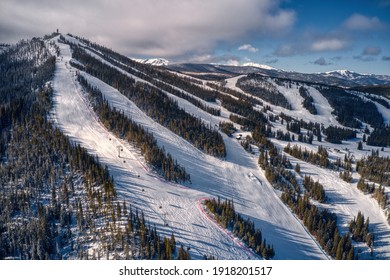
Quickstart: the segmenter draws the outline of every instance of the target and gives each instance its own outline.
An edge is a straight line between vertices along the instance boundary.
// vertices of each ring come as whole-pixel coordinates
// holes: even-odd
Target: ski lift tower
[[[121,157],[120,154],[120,153],[123,149],[121,145],[119,145],[117,146],[118,154],[119,159]]]
[[[163,214],[163,220],[164,226],[168,226],[167,219],[167,214],[169,213],[165,212]]]

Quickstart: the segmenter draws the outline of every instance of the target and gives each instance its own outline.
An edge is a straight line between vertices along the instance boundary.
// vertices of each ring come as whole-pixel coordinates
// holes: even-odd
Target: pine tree
[[[299,163],[297,163],[295,167],[295,171],[298,173],[300,173],[301,169]]]
[[[190,260],[190,256],[188,252],[188,251],[185,250],[182,244],[179,249],[178,255],[177,259],[180,260]]]
[[[347,258],[347,260],[354,260],[355,258],[354,253],[354,249],[352,246],[348,253]]]
[[[170,242],[172,254],[175,254],[176,250],[176,243],[175,238],[173,233],[172,233],[170,238]]]
[[[345,240],[345,236],[343,236],[340,240],[340,242],[338,244],[336,254],[336,258],[337,260],[341,260],[343,259],[344,249]]]

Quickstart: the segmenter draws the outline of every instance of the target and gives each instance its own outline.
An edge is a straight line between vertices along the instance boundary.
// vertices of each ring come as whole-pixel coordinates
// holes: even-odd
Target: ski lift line
[[[75,92],[76,92],[86,106],[90,114],[93,118],[103,130],[107,131],[109,136],[113,139],[117,139],[116,140],[121,143],[123,140],[118,138],[110,132],[108,130],[102,123],[90,106],[88,106],[88,103],[84,96],[83,96],[77,88],[76,81],[71,78]],[[144,165],[134,154],[130,149],[126,148],[126,149],[129,153],[133,155],[133,156],[140,165],[145,171],[146,173],[164,183],[168,183],[169,185],[178,187],[182,188],[186,188],[188,189],[189,188],[180,184],[173,183],[164,179],[160,178],[160,176],[156,176],[152,174],[151,170]]]
[[[239,240],[229,231],[221,226],[208,215],[202,206],[202,202],[209,199],[210,198],[199,198],[197,203],[198,209],[212,224],[223,232],[230,239],[238,246],[249,255],[254,257],[259,260],[259,256],[252,251],[244,244]]]
[[[188,187],[178,184],[170,182],[164,179],[164,180],[159,177],[157,177],[151,173],[151,170],[144,165],[129,149],[127,149],[134,157],[144,170],[150,175],[158,179],[159,181],[170,184],[170,185],[182,188],[188,188]],[[108,131],[97,117],[95,112],[88,106],[88,103],[78,90],[74,80],[72,79],[71,79],[76,92],[81,98],[85,105],[86,104],[88,108],[88,109],[92,116],[104,130]],[[121,141],[121,139],[119,139],[116,137],[111,137],[117,139],[120,143]],[[68,67],[71,68],[73,67],[69,65]],[[155,122],[153,122],[153,125],[155,125]],[[109,135],[113,135],[110,133],[109,131]],[[81,70],[80,73],[82,72]]]
[[[122,142],[122,139],[119,139],[114,135],[110,132],[108,130],[102,123],[90,106],[88,106],[88,102],[85,98],[80,92],[77,88],[76,81],[72,78],[71,78],[73,85],[74,89],[77,94],[81,99],[86,106],[90,114],[96,122],[103,130],[107,132],[111,139],[115,139],[120,142]],[[149,168],[146,167],[133,153],[130,149],[126,148],[129,152],[136,160],[145,171],[147,174],[163,183],[168,184],[175,187],[179,187],[181,188],[188,189],[190,188],[183,185],[171,182],[164,179],[159,176],[154,175]],[[153,212],[162,219],[161,215],[152,208]],[[188,241],[183,242],[192,248],[188,242]],[[200,256],[202,254],[199,249],[195,249],[199,252]],[[170,227],[173,233],[174,231],[172,227],[168,225],[169,229]],[[135,195],[139,200],[140,198],[136,193]]]
[[[123,139],[119,139],[110,132],[107,129],[102,123],[99,119],[96,114],[91,108],[92,107],[88,106],[88,102],[85,98],[80,92],[77,87],[76,82],[73,78],[74,77],[69,77],[72,82],[74,89],[76,93],[87,108],[89,112],[89,113],[96,122],[103,130],[107,132],[108,136],[116,140],[121,143],[125,141],[121,140]],[[175,184],[166,180],[164,180],[158,176],[153,175],[151,172],[138,158],[138,157],[134,155],[132,151],[130,149],[126,148],[129,152],[137,161],[140,165],[145,171],[146,173],[164,183],[167,184],[178,187],[185,188],[189,188],[179,184]],[[157,217],[159,217],[163,222],[164,220],[161,216],[161,214],[156,211],[153,207],[150,207],[151,211],[153,211]],[[140,197],[137,193],[133,193],[133,194],[139,201]],[[175,231],[172,227],[168,225],[168,226],[174,234],[176,232]],[[183,240],[185,244],[189,246],[190,248],[190,244],[185,240]],[[66,61],[61,63],[65,63],[66,68],[71,67],[66,65]],[[202,253],[198,250],[200,249],[196,249],[199,253],[201,257]],[[121,185],[122,185],[123,188],[123,184],[116,182],[116,184]]]
[[[75,90],[76,92],[82,100],[83,102],[86,106],[89,111],[89,112],[93,118],[103,130],[107,131],[111,139],[115,138],[118,142],[121,142],[120,139],[119,139],[112,135],[112,133],[107,130],[107,129],[101,122],[98,118],[96,114],[91,108],[88,104],[84,97],[82,95],[77,88],[77,87],[74,80],[72,79],[71,79]],[[143,169],[148,173],[149,173],[149,171],[147,167],[128,149],[126,148],[133,156]]]
[[[187,189],[189,188],[180,184],[174,183],[173,183],[164,179],[160,178],[160,176],[155,176],[157,175],[152,174],[151,170],[144,165],[134,154],[130,149],[126,148],[127,151],[129,151],[140,165],[143,168],[147,174],[155,178],[161,182],[169,184],[169,185]],[[95,120],[103,130],[107,131],[109,136],[111,136],[111,139],[115,139],[119,142],[123,142],[123,140],[122,139],[118,139],[115,135],[112,135],[97,117],[95,112],[90,108],[92,107],[87,106],[90,113]],[[87,101],[85,99],[78,90],[74,80],[72,78],[73,85],[77,94],[81,97],[82,101],[87,105]]]

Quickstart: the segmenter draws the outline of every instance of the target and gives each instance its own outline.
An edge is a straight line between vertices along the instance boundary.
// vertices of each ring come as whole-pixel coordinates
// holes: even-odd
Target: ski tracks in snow
[[[231,239],[228,234],[220,232],[202,215],[196,209],[197,199],[205,194],[198,191],[192,190],[180,185],[165,181],[147,168],[134,152],[133,148],[107,130],[99,120],[86,99],[81,92],[81,88],[75,81],[74,74],[66,67],[65,62],[70,60],[70,50],[68,45],[60,44],[61,52],[65,59],[57,62],[57,67],[53,84],[55,104],[54,113],[58,126],[73,139],[86,148],[91,153],[98,155],[101,162],[108,165],[110,172],[119,186],[119,194],[126,198],[131,198],[130,203],[136,202],[141,209],[146,213],[151,224],[157,223],[159,233],[166,235],[174,231],[178,244],[187,244],[189,248],[195,250],[198,258],[201,258],[212,251],[217,258],[228,259],[244,259],[247,253],[236,243],[226,242]],[[117,145],[124,147],[123,156],[136,160],[140,167],[136,167],[128,160],[117,156]],[[168,216],[163,212],[165,208],[159,208],[159,202],[164,202],[166,207],[176,208]],[[142,173],[141,178],[137,177],[138,173]],[[161,226],[161,224],[168,224],[168,226]],[[183,143],[178,140],[178,144]],[[172,203],[167,205],[168,201]]]

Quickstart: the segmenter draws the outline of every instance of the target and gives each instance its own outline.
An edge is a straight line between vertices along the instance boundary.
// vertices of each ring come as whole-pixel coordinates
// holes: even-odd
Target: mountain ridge
[[[241,66],[220,65],[210,64],[204,64],[185,63],[181,64],[170,64],[165,67],[171,70],[187,73],[191,73],[192,75],[219,74],[223,76],[228,76],[232,77],[236,75],[240,75],[252,73],[258,73],[272,77],[289,79],[303,81],[301,82],[320,83],[335,86],[349,87],[360,86],[365,86],[390,85],[390,76],[385,75],[367,74],[363,74],[348,70],[339,70],[317,73],[302,73],[294,71],[287,71],[260,64],[249,64]]]

